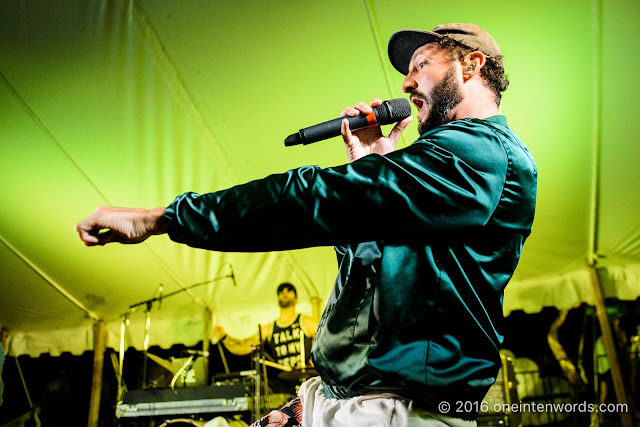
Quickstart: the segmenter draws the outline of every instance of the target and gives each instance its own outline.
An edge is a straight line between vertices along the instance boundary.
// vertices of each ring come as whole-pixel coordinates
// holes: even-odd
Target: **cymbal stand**
[[[150,337],[149,337],[151,317],[150,319],[150,313],[153,302],[157,301],[161,304],[162,299],[190,290],[197,287],[227,278],[233,279],[235,286],[235,277],[233,271],[229,274],[198,283],[192,285],[167,294],[162,293],[163,286],[161,284],[161,296],[130,305],[128,311],[118,316],[124,318],[121,324],[119,358],[117,400],[120,404],[123,400],[127,388],[123,378],[123,373],[125,350],[125,336],[127,327],[130,325],[130,316],[142,306],[146,306],[144,352],[143,388],[146,388],[147,374],[147,361]]]
[[[145,332],[143,350],[144,359],[143,360],[143,375],[142,388],[146,390],[147,384],[147,371],[148,355],[147,355],[149,347],[150,333],[151,311],[152,302],[147,302],[146,306],[145,315]]]
[[[125,389],[125,385],[123,379],[123,371],[125,347],[125,332],[129,322],[129,313],[125,313],[123,319],[121,326],[120,337],[119,359],[118,374],[118,381],[117,402],[122,402],[123,400]]]
[[[306,369],[306,358],[305,339],[305,335],[303,330],[301,328],[300,333],[300,341],[301,361],[301,365],[302,369]]]
[[[147,352],[149,348],[149,344],[150,338],[149,334],[151,318],[150,315],[152,304],[157,301],[161,304],[162,300],[191,289],[197,287],[227,278],[233,279],[235,284],[235,277],[233,271],[231,273],[224,276],[216,277],[212,279],[194,284],[185,288],[180,289],[165,295],[162,294],[158,297],[152,298],[129,306],[129,313],[131,313],[141,306],[146,306],[145,313],[145,332],[143,352],[144,353],[143,370],[143,376],[142,387],[143,389],[147,387]]]
[[[266,410],[266,408],[269,397],[269,388],[267,372],[267,366],[263,364],[259,366],[262,368],[259,372],[264,380],[263,383],[264,396],[263,401],[265,402],[264,406]],[[260,343],[260,350],[259,359],[266,359],[266,354],[264,346],[266,341],[263,341],[262,330],[259,324],[258,328],[258,332]]]
[[[259,342],[257,348],[258,357],[253,358],[254,362],[255,378],[254,384],[255,388],[254,397],[254,413],[255,411],[254,419],[260,419],[262,414],[261,407],[261,402],[262,398],[261,393],[262,384],[261,380],[262,374],[261,367],[259,360],[262,356],[263,350],[262,336],[260,324],[258,328]]]

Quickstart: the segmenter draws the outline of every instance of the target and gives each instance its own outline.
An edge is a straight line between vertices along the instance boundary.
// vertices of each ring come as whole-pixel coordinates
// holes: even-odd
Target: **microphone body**
[[[373,112],[367,115],[361,114],[357,116],[349,116],[341,117],[299,130],[299,132],[288,136],[284,142],[285,146],[291,146],[301,144],[305,145],[333,137],[341,134],[341,124],[344,119],[348,120],[350,129],[353,131],[367,127],[391,124],[402,120],[411,115],[411,104],[407,99],[403,98],[391,99],[393,100],[384,101],[381,105],[373,107]]]

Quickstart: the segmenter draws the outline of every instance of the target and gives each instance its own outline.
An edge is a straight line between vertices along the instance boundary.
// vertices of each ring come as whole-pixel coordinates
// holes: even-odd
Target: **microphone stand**
[[[220,280],[227,278],[234,278],[234,273],[219,277],[206,281],[197,283],[185,288],[182,288],[178,290],[162,296],[157,297],[134,304],[129,306],[130,311],[142,305],[149,305],[153,303],[180,293],[184,292],[193,288],[214,282]]]
[[[143,353],[144,357],[143,362],[143,376],[142,387],[144,390],[147,386],[147,373],[148,353],[150,335],[151,309],[154,302],[159,301],[160,303],[164,299],[203,285],[227,278],[232,278],[235,282],[235,278],[233,270],[230,274],[194,284],[165,295],[161,295],[129,306],[129,311],[124,314],[125,321],[123,323],[123,327],[121,331],[120,368],[121,371],[124,360],[124,338],[125,328],[129,315],[141,306],[145,305],[145,333],[143,349]],[[118,393],[119,396],[123,394],[122,388]],[[119,381],[122,382],[122,377]]]

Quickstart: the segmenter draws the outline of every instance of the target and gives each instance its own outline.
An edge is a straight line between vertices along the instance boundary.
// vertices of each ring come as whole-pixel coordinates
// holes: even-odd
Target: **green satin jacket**
[[[329,245],[335,246],[339,264],[339,273],[319,325],[312,351],[314,363],[323,380],[327,397],[344,398],[372,391],[389,391],[414,399],[428,409],[439,401],[460,402],[480,402],[495,379],[500,365],[499,349],[503,339],[502,297],[504,289],[513,274],[533,222],[536,196],[537,171],[533,158],[521,140],[507,127],[506,117],[496,116],[486,119],[461,119],[431,130],[408,147],[383,156],[370,155],[349,164],[332,168],[304,167],[209,194],[186,193],[178,197],[164,212],[170,239],[196,247],[222,251],[270,251]]]

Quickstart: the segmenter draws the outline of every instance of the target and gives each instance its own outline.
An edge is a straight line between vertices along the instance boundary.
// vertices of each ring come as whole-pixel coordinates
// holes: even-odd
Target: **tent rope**
[[[100,319],[98,315],[88,308],[81,302],[72,295],[31,261],[29,258],[12,245],[0,234],[0,241],[12,252],[18,257],[28,266],[50,285],[67,299],[86,313],[91,318],[96,321]]]

